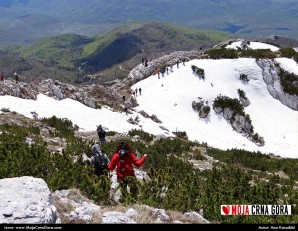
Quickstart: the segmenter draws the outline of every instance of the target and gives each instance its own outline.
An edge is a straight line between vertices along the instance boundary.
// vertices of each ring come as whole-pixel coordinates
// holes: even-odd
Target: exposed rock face
[[[78,101],[89,107],[95,108],[95,100],[88,92],[84,92],[82,89],[78,89],[68,84],[61,83],[56,80],[47,79],[42,81],[37,85],[33,83],[29,84],[22,82],[16,83],[9,80],[1,81],[0,84],[0,95],[9,95],[25,99],[31,99],[36,100],[38,94],[42,93],[57,100],[61,100],[65,98],[70,98]]]
[[[243,106],[246,107],[250,105],[250,101],[246,98],[243,97],[239,97],[239,99]]]
[[[203,107],[203,108],[199,113],[200,118],[207,118],[207,116],[208,116],[210,111],[210,107],[206,106]]]
[[[223,112],[223,108],[219,107],[215,107],[213,108],[216,113],[218,114],[222,112]]]
[[[86,223],[96,223],[102,220],[98,218],[101,210],[100,206],[96,205],[90,200],[81,195],[76,192],[72,192],[71,190],[62,190],[60,191],[55,191],[53,195],[55,203],[58,205],[57,208],[62,207],[68,207],[68,211],[66,208],[62,213],[61,211],[61,217],[64,218],[64,222],[70,222],[78,221]]]
[[[97,205],[91,200],[81,195],[79,190],[75,189],[67,190],[55,191],[52,196],[44,180],[31,177],[21,177],[17,178],[8,178],[0,180],[0,223],[9,224],[15,223],[22,224],[54,224],[61,223],[61,218],[64,223],[96,224],[107,223],[112,224],[143,223],[210,223],[202,215],[202,213],[192,212],[178,215],[178,211],[174,213],[178,216],[172,216],[172,213],[163,209],[154,208],[144,205],[134,205],[134,208],[130,208],[122,207],[120,203],[115,207],[110,206],[106,207]],[[136,177],[140,180],[146,178],[143,172],[136,170]],[[55,207],[59,208],[60,213],[59,215]],[[52,203],[52,198],[54,205]]]
[[[251,136],[253,133],[253,127],[250,121],[246,121],[245,117],[240,115],[236,115],[234,120],[231,122],[232,126],[238,133],[242,133],[242,134]]]
[[[210,107],[208,105],[208,101],[200,100],[198,102],[194,101],[192,103],[192,108],[199,113],[199,117],[205,119],[203,118],[207,118],[210,112]]]
[[[229,108],[224,108],[223,113],[224,118],[227,120],[231,120],[232,119],[233,111]]]
[[[268,59],[267,60],[261,59],[257,61],[257,63],[263,71],[263,78],[266,84],[267,84],[267,88],[271,96],[290,108],[294,110],[298,111],[298,97],[294,95],[290,95],[290,94],[284,92],[282,87],[280,83],[280,77],[279,77],[273,61]]]
[[[253,136],[254,130],[254,129],[250,119],[246,119],[243,115],[237,114],[233,116],[234,112],[234,111],[229,108],[213,107],[214,111],[218,114],[222,113],[224,118],[231,123],[231,125],[236,132],[240,133],[244,136],[246,136],[249,140],[253,142],[258,146],[263,146],[265,143],[264,138],[259,135],[258,134],[257,139],[253,139],[254,135]]]
[[[111,212],[107,212],[103,213],[102,218],[103,222],[101,223],[110,224],[126,224],[130,223],[135,224],[136,222],[129,217],[128,214],[120,212],[112,211]]]
[[[44,180],[36,178],[24,176],[25,177],[14,178],[0,179],[0,223],[6,223],[47,224],[51,224],[60,223],[59,215],[55,207],[52,203],[50,190]]]

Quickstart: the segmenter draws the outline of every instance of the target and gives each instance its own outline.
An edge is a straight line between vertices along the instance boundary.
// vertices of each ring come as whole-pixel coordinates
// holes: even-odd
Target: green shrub
[[[245,81],[249,81],[248,75],[247,75],[243,73],[241,73],[240,76],[240,80]]]
[[[117,133],[118,132],[112,131],[107,131],[106,134],[106,136],[115,136]]]
[[[205,114],[209,114],[210,110],[210,107],[208,106],[204,106],[202,110]]]
[[[244,99],[247,99],[246,95],[244,91],[240,89],[237,90],[239,97],[240,97]]]
[[[204,69],[202,69],[194,65],[191,66],[191,67],[194,73],[200,78],[205,79],[205,74]]]
[[[8,108],[2,108],[1,111],[4,112],[10,112],[10,109]]]
[[[281,79],[281,84],[285,92],[289,94],[298,96],[298,77],[296,74],[292,73],[290,73],[286,71],[280,67],[278,67],[278,73]]]
[[[298,52],[296,52],[294,56],[293,55],[293,59],[297,62],[295,63],[298,63]]]
[[[279,50],[281,54],[282,57],[292,58],[296,53],[294,49],[292,48],[280,48]]]
[[[202,102],[197,102],[193,101],[192,103],[192,107],[195,111],[200,112],[201,111],[203,106],[204,106],[204,103]]]
[[[212,60],[213,59],[225,59],[223,58],[230,59],[234,59],[238,58],[238,55],[236,50],[232,49],[225,49],[221,48],[223,49],[213,49],[206,52]]]
[[[142,130],[133,129],[129,131],[128,134],[128,135],[132,137],[135,136],[135,135],[140,137],[140,139],[146,142],[151,142],[153,139],[153,135],[150,134]]]
[[[228,108],[233,111],[234,111],[234,113],[244,116],[245,116],[244,110],[244,106],[242,105],[238,99],[232,99],[226,96],[223,96],[219,95],[219,97],[218,95],[214,101],[213,106],[214,107]]]
[[[56,132],[52,135],[66,138],[74,137],[74,131],[78,130],[78,128],[75,124],[75,127],[72,122],[69,120],[65,118],[61,119],[62,118],[58,118],[55,116],[50,117],[52,118],[42,118],[41,121],[48,124],[50,126],[55,128],[57,132]]]
[[[178,132],[173,132],[173,134],[174,134],[179,138],[188,140],[186,139],[188,139],[187,134],[185,131],[176,131]]]

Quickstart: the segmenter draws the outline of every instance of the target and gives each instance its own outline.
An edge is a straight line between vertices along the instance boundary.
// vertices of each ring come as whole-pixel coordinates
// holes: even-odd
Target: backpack
[[[121,159],[123,159],[127,157],[129,153],[126,149],[123,149],[119,150],[118,154]]]
[[[105,169],[108,169],[109,160],[107,156],[101,152],[100,147],[98,144],[96,144],[92,146],[92,152],[93,154],[95,171],[97,175],[102,173]]]
[[[108,159],[106,155],[101,153],[97,153],[93,155],[94,159],[94,166],[96,174],[100,174],[104,172],[103,171],[108,169],[109,160]]]

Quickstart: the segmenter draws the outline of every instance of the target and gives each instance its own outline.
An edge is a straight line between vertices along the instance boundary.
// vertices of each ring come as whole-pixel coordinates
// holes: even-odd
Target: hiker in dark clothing
[[[3,81],[4,80],[4,76],[1,72],[0,74],[0,81]]]
[[[15,70],[13,74],[14,76],[17,84],[19,81],[19,79],[18,74]]]
[[[168,76],[169,73],[169,71],[168,73],[169,69],[167,66],[166,71]]]
[[[139,93],[141,96],[141,91],[142,91],[140,87],[139,89]]]
[[[104,175],[108,175],[109,173],[108,165],[110,162],[110,161],[106,154],[102,152],[99,144],[95,143],[92,147],[91,149],[92,151],[92,155],[90,159],[91,166],[92,165],[93,165],[95,170],[95,174],[98,176]]]
[[[146,57],[144,61],[145,67],[149,66],[148,65],[148,61]]]
[[[102,144],[106,143],[106,138],[105,140],[106,132],[102,127],[100,124],[97,128],[97,133],[101,143]]]
[[[124,106],[124,111],[127,116],[128,114],[128,110],[127,106]]]

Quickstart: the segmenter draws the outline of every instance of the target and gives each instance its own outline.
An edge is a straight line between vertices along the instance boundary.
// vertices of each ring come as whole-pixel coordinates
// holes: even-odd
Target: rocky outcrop
[[[210,112],[210,107],[208,105],[208,101],[201,100],[199,96],[199,100],[198,102],[194,101],[192,102],[192,106],[193,110],[194,110],[199,113],[199,117],[203,119],[207,118]]]
[[[250,120],[248,115],[242,116],[244,115],[236,114],[234,116],[234,111],[229,108],[215,107],[213,107],[213,110],[218,114],[222,113],[223,117],[228,121],[229,121],[232,127],[236,132],[240,133],[258,146],[263,146],[265,143],[264,138],[257,134],[254,134],[254,128],[252,124],[252,121]]]
[[[245,97],[239,97],[239,99],[243,106],[246,107],[250,105],[250,101]]]
[[[49,189],[47,185],[44,180],[36,178],[24,176],[25,177],[14,178],[0,179],[0,223],[6,223],[47,224],[51,224],[60,223],[60,218],[55,206],[52,203],[51,194]]]
[[[202,55],[202,53],[198,51],[193,50],[191,51],[180,51],[174,52],[168,55],[165,55],[157,59],[148,62],[148,66],[146,67],[142,64],[141,64],[136,67],[130,72],[128,76],[123,82],[127,83],[127,84],[131,85],[151,75],[159,68],[164,65],[168,66],[175,65],[177,61],[182,62],[183,59],[187,61],[197,58],[200,58]]]
[[[280,77],[279,77],[273,61],[268,59],[267,60],[263,59],[261,59],[257,61],[258,66],[263,70],[263,78],[266,84],[267,84],[267,88],[269,92],[272,97],[278,100],[283,104],[292,109],[298,111],[298,97],[295,95],[291,95],[287,93],[284,92],[280,82]]]
[[[68,84],[64,84],[56,80],[48,79],[42,81],[38,84],[30,83],[30,84],[22,82],[16,83],[9,80],[1,81],[0,84],[0,95],[9,95],[25,99],[31,99],[36,100],[38,94],[42,93],[43,94],[53,98],[57,100],[61,100],[66,98],[70,98],[78,101],[89,107],[95,108],[95,99],[89,93]]]
[[[9,224],[17,223],[18,224],[58,224],[62,223],[66,224],[70,223],[73,224],[77,223],[84,224],[117,224],[156,223],[210,223],[202,215],[196,212],[180,213],[157,208],[153,208],[145,205],[133,205],[133,207],[124,207],[119,203],[115,203],[115,206],[101,206],[97,205],[91,200],[81,195],[80,191],[76,189],[56,191],[52,194],[44,180],[32,177],[24,176],[25,177],[0,179],[0,223]],[[136,177],[141,181],[147,177],[144,172],[136,170]],[[116,178],[112,177],[112,184],[116,184]]]
[[[136,224],[136,222],[132,219],[130,217],[130,212],[132,211],[128,211],[124,213],[122,212],[112,211],[108,211],[110,212],[105,212],[102,217],[102,223],[107,224]],[[136,212],[135,209],[134,211]]]
[[[207,118],[209,114],[210,110],[210,107],[208,106],[204,106],[200,112],[199,113],[199,117],[202,118]]]
[[[239,133],[243,133],[241,134],[251,136],[253,133],[253,127],[251,123],[251,121],[247,121],[244,116],[238,115],[236,115],[234,119],[231,122],[232,127]]]

